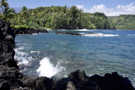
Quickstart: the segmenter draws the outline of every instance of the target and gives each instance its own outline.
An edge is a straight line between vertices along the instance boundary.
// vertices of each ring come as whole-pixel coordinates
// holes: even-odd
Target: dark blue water
[[[18,35],[16,38],[16,58],[17,58],[23,73],[29,75],[38,75],[42,73],[40,72],[53,73],[54,75],[53,71],[56,71],[56,73],[61,75],[62,76],[66,75],[73,71],[78,69],[85,70],[89,75],[98,74],[104,75],[105,73],[116,72],[128,77],[134,82],[135,82],[135,67],[134,69],[135,63],[135,31],[123,30],[124,31],[116,30],[109,30],[111,31],[103,30],[95,30],[91,31],[83,31],[75,32],[74,30],[74,33],[81,33],[85,36],[76,36],[63,34],[49,33],[43,33],[31,35]],[[96,33],[96,34],[92,36],[86,35],[87,36],[84,35],[89,33]],[[48,62],[40,62],[44,60],[48,60]],[[38,69],[40,68],[39,72],[37,72],[37,68]],[[50,70],[51,66],[54,69]],[[44,73],[41,74],[42,77]]]

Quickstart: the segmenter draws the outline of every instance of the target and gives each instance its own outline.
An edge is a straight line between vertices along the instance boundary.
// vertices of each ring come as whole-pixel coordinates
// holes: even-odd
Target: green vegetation
[[[123,15],[119,16],[110,17],[108,18],[112,21],[113,25],[116,25],[114,26],[118,29],[122,29],[135,30],[135,15]]]
[[[41,7],[33,9],[26,9],[28,8],[24,6],[20,12],[18,13],[17,13],[13,10],[15,9],[9,8],[7,1],[6,3],[6,0],[1,0],[0,5],[0,9],[1,7],[2,11],[0,14],[0,18],[4,19],[10,22],[12,27],[15,28],[24,28],[41,29],[80,29],[84,28],[91,29],[110,29],[114,28],[112,24],[109,20],[104,14],[100,13],[91,14],[89,13],[85,13],[77,8],[78,7],[73,6],[69,8],[68,8],[65,6],[61,7],[57,6],[45,7]]]
[[[7,20],[5,21],[11,21],[9,20],[15,16],[15,10],[13,8],[9,8],[9,6],[7,2],[5,1],[7,0],[1,0],[0,3],[0,7],[1,13],[0,14],[0,18]]]
[[[79,29],[83,28],[94,29],[108,29],[112,28],[111,25],[111,24],[108,19],[104,14],[99,14],[98,16],[96,12],[95,14],[84,13],[80,10],[73,6],[71,8],[63,7],[59,7],[54,6],[50,7],[40,7],[35,9],[31,9],[29,10],[25,7],[22,8],[21,12],[16,14],[16,15],[11,21],[12,24],[15,25],[26,25],[31,28],[40,28],[44,29],[48,28],[55,29]]]
[[[1,0],[0,3],[0,17],[1,19],[5,19],[6,21],[10,22],[12,27],[15,28],[20,29],[18,28],[33,29],[37,30],[40,29],[76,29],[80,29],[84,28],[89,29],[126,29],[130,29],[135,30],[135,15],[125,15],[108,17],[106,16],[102,13],[98,13],[98,12],[93,14],[89,13],[84,13],[81,9],[80,11],[77,7],[73,6],[69,8],[68,8],[65,6],[62,7],[58,6],[44,7],[40,7],[33,9],[28,9],[25,5],[19,13],[16,13],[14,9],[9,7],[8,2],[7,4],[6,0]]]

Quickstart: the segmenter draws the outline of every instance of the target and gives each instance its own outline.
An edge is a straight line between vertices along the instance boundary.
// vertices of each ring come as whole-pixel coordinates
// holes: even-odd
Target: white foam
[[[116,37],[120,35],[116,34],[108,34],[98,33],[94,33],[92,34],[82,34],[82,36],[83,36],[96,37]]]
[[[30,64],[28,63],[34,59],[32,57],[28,55],[29,54],[23,51],[24,47],[19,47],[15,49],[15,54],[16,52],[15,57],[15,59],[18,61],[18,65],[25,65],[26,66]]]
[[[19,50],[23,50],[24,48],[24,46],[22,46],[15,49]]]
[[[46,57],[44,58],[40,61],[40,65],[38,69],[37,70],[37,71],[40,77],[41,76],[45,76],[49,78],[50,78],[60,72],[64,70],[64,67],[61,66],[60,63],[56,63],[58,64],[55,66],[51,63],[49,58]]]
[[[78,31],[89,31],[91,30],[85,29],[81,29]]]
[[[32,51],[34,50],[30,51],[30,53],[38,53],[39,55],[40,51]]]
[[[78,29],[76,30],[71,30],[74,31],[91,31],[88,29]]]
[[[18,59],[22,59],[19,63],[18,61],[18,65],[28,65],[29,63],[29,61],[25,58],[21,57]]]
[[[28,54],[19,50],[20,49],[15,49],[16,54],[20,56],[26,56]]]

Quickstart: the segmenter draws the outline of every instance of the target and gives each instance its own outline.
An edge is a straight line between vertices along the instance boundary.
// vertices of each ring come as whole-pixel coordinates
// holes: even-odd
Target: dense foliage
[[[41,7],[33,9],[26,9],[28,8],[24,6],[20,12],[18,13],[15,12],[14,9],[9,8],[8,4],[5,0],[1,0],[1,7],[3,11],[2,12],[0,16],[0,18],[4,18],[5,19],[11,23],[12,27],[17,28],[25,28],[42,29],[80,29],[84,28],[91,29],[110,29],[114,28],[114,27],[107,17],[104,14],[100,13],[91,14],[89,13],[85,13],[81,10],[74,6],[68,8],[65,6],[61,7],[57,6],[45,7]]]
[[[126,29],[135,30],[135,15],[123,15],[119,16],[109,17],[109,19],[110,19],[117,29]]]

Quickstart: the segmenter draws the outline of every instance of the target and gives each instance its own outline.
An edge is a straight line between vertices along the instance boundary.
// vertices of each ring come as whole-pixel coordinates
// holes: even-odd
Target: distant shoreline
[[[135,30],[127,29],[39,29],[25,28],[17,28],[19,29],[11,28],[13,29],[15,34],[27,34],[40,33],[47,33],[51,31],[56,31],[56,32],[58,34],[66,34],[77,35],[81,35],[79,34],[74,34],[70,32],[62,32],[61,31],[87,31],[100,30],[105,30],[109,31],[110,30],[115,30],[113,31],[117,30],[116,31],[118,30],[123,31],[128,30],[133,31]],[[57,32],[58,31],[60,31],[60,32]]]
[[[17,28],[19,29],[11,28],[13,29],[15,34],[27,34],[40,33],[48,33],[48,31],[46,30],[37,29],[33,29],[29,28],[30,29],[22,28]]]

